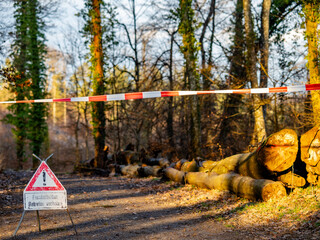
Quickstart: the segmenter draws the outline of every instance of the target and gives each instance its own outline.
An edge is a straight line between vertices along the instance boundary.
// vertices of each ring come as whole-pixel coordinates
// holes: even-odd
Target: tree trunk
[[[247,54],[246,61],[247,59],[247,77],[251,84],[251,88],[258,88],[257,69],[256,65],[257,57],[255,47],[255,35],[253,27],[253,23],[251,9],[251,0],[243,0],[243,4],[245,23],[246,40]],[[266,135],[265,124],[263,113],[261,105],[261,100],[258,94],[253,94],[253,110],[255,126],[254,127],[254,134],[252,140],[252,145],[256,145],[257,143],[261,142]]]
[[[135,58],[134,57],[135,67],[135,73],[136,91],[138,92],[140,88],[140,62],[138,56],[138,43],[137,22],[137,18],[136,11],[135,6],[136,8],[135,0],[132,0],[132,11],[134,27],[134,49],[133,47]]]
[[[174,108],[173,103],[173,99],[172,97],[168,99],[168,107],[167,126],[167,132],[170,146],[173,148],[175,147],[174,135],[173,124],[173,120]],[[169,90],[171,91],[175,90],[173,88],[173,53],[174,37],[176,32],[172,32],[174,33],[171,33],[170,44],[170,50],[169,69]]]
[[[216,2],[215,0],[211,0],[210,5],[209,11],[207,16],[203,24],[201,34],[199,41],[200,42],[201,56],[201,69],[203,85],[203,89],[205,90],[209,90],[210,82],[210,66],[207,66],[206,55],[206,53],[204,43],[204,38],[211,18],[213,18],[212,20],[214,23],[215,11],[215,6]],[[212,29],[212,34],[214,34],[214,29]],[[209,61],[211,61],[210,58]]]
[[[261,18],[261,46],[260,51],[261,55],[260,70],[260,88],[266,88],[268,84],[268,69],[269,49],[269,23],[270,19],[269,16],[270,14],[271,0],[263,0]],[[263,110],[265,116],[266,114],[266,105],[263,105]],[[264,93],[261,97],[262,99],[266,99],[267,95]]]
[[[180,0],[180,19],[179,32],[182,37],[183,44],[180,48],[184,56],[185,62],[185,75],[186,85],[188,90],[195,91],[200,90],[200,77],[197,71],[197,51],[198,53],[197,41],[195,37],[195,33],[196,29],[194,22],[194,11],[192,8],[192,0]],[[191,143],[190,141],[191,149],[191,157],[201,156],[201,128],[200,109],[200,105],[198,96],[188,96],[188,105],[190,120],[190,127],[188,130],[190,133]]]
[[[226,96],[222,117],[221,130],[219,134],[219,142],[224,150],[225,155],[229,156],[240,152],[244,150],[244,146],[247,146],[244,140],[244,136],[248,125],[241,124],[240,110],[243,105],[243,94],[230,94]],[[236,7],[234,14],[234,27],[233,45],[231,49],[233,55],[229,57],[230,67],[228,82],[228,88],[235,89],[244,88],[247,83],[245,65],[245,46],[243,18],[243,0],[237,0]],[[240,133],[235,135],[234,132]],[[242,144],[235,144],[241,142]]]
[[[305,1],[303,11],[305,16],[306,26],[306,30],[305,35],[308,41],[308,66],[310,77],[310,83],[313,84],[320,83],[319,68],[319,38],[318,27],[320,20],[319,14],[320,4],[318,3],[310,3],[307,1]],[[314,120],[314,126],[320,126],[320,91],[312,91],[311,94],[313,112]]]
[[[93,13],[91,14],[92,32],[93,36],[93,40],[91,44],[91,61],[92,67],[93,89],[93,95],[104,95],[104,84],[103,56],[102,36],[101,17],[100,10],[101,0],[92,0]],[[104,158],[105,136],[106,136],[105,131],[106,119],[104,109],[105,105],[103,101],[99,102],[92,102],[92,119],[93,131],[95,146],[95,154],[94,167],[104,167]]]

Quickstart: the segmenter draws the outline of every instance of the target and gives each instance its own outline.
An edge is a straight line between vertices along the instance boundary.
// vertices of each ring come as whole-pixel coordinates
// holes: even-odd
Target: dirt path
[[[74,175],[57,175],[67,190],[68,194],[68,206],[79,235],[76,237],[66,211],[40,211],[42,233],[38,233],[38,228],[35,211],[28,211],[17,235],[17,239],[218,239],[278,239],[281,235],[281,239],[286,239],[286,230],[284,226],[279,233],[273,230],[277,228],[266,227],[266,222],[260,222],[256,219],[244,219],[238,214],[244,207],[255,204],[243,199],[238,198],[228,193],[212,190],[203,190],[194,188],[190,186],[180,186],[174,183],[162,182],[158,179],[132,179],[120,177],[82,177]],[[22,201],[22,191],[29,178],[30,173],[18,178],[7,186],[7,190],[2,190],[0,202],[2,206],[0,212],[0,239],[9,239],[17,226],[23,210]],[[300,239],[298,234],[296,238],[291,234],[289,239]]]

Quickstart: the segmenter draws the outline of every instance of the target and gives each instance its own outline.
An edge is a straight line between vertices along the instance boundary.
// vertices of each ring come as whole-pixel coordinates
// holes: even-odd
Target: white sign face
[[[30,192],[24,193],[24,210],[43,210],[62,209],[66,209],[67,207],[67,196],[66,191],[44,191],[40,192]]]
[[[24,210],[40,210],[63,209],[67,209],[67,194],[65,189],[57,178],[52,171],[43,160],[40,165],[26,187],[24,191],[23,197],[24,205]]]

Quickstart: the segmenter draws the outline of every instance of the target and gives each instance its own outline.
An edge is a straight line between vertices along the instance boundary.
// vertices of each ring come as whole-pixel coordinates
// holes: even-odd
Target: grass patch
[[[225,224],[225,227],[232,228],[234,228],[234,225],[230,224]]]
[[[266,202],[257,202],[253,204],[241,205],[231,211],[245,214],[250,213],[258,215],[263,219],[268,220],[286,220],[296,222],[302,222],[309,216],[320,210],[320,187],[310,187],[303,189],[294,189],[288,196],[281,199],[272,199]]]
[[[314,223],[315,227],[319,227],[320,225],[320,221],[316,222],[315,225]]]

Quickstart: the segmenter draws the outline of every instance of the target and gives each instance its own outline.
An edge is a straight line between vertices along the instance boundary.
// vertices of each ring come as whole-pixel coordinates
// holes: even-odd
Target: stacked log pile
[[[272,135],[255,151],[251,153],[239,154],[229,157],[217,162],[209,161],[204,162],[200,168],[200,171],[205,172],[213,172],[219,174],[234,172],[244,176],[248,176],[257,179],[269,179],[283,182],[288,187],[303,187],[306,183],[305,178],[293,172],[292,171],[292,167],[297,159],[298,147],[298,138],[296,133],[290,129],[285,129]]]
[[[218,161],[203,161],[198,169],[195,165],[195,161],[181,163],[178,162],[174,167],[177,169],[166,169],[164,172],[169,179],[179,182],[192,184],[196,186],[211,189],[228,190],[240,196],[252,199],[259,199],[266,200],[272,197],[279,197],[287,195],[285,187],[291,188],[298,187],[302,187],[306,185],[306,181],[304,177],[293,171],[299,170],[293,167],[296,161],[300,159],[299,153],[299,142],[298,137],[294,130],[288,129],[284,129],[268,137],[257,150],[251,153],[238,154]],[[193,166],[192,170],[183,166]]]
[[[134,177],[146,177],[150,176],[159,177],[163,176],[173,181],[183,184],[191,184],[203,188],[223,190],[231,191],[239,196],[251,199],[258,199],[267,200],[271,198],[279,198],[286,195],[286,188],[304,187],[308,183],[320,186],[320,128],[314,128],[302,135],[299,144],[299,139],[295,131],[290,129],[285,129],[271,135],[253,152],[234,155],[218,161],[204,161],[197,159],[190,161],[183,159],[174,163],[170,163],[166,158],[148,158],[146,152],[140,153],[135,152],[130,148],[123,151],[119,152],[115,158],[115,164],[109,165],[109,169],[123,175]]]

